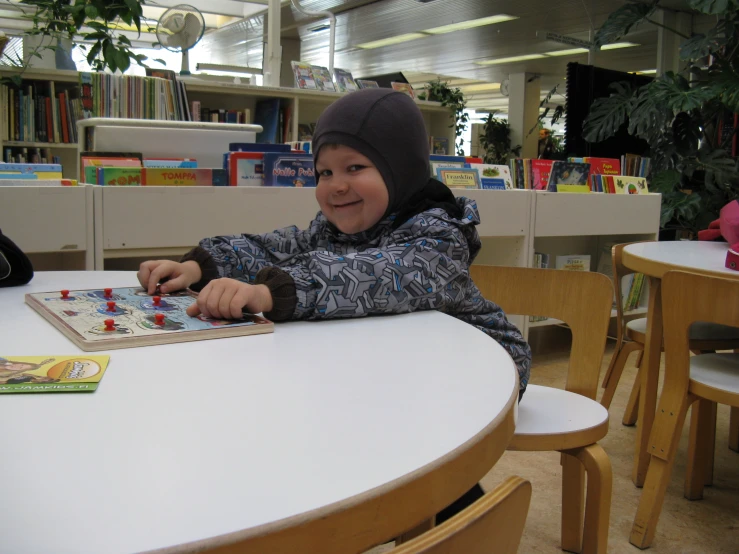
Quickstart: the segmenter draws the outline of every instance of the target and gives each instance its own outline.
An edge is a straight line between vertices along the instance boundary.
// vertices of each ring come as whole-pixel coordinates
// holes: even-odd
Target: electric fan
[[[158,22],[156,30],[157,39],[162,46],[172,51],[182,52],[182,58],[181,75],[190,75],[188,52],[202,38],[205,28],[205,23],[202,13],[195,7],[188,5],[177,5],[165,11]]]

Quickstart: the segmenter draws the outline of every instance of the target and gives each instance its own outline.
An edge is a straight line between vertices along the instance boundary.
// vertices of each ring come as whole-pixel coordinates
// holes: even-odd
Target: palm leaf
[[[739,112],[739,75],[730,64],[726,63],[721,65],[715,73],[712,70],[711,75],[713,81],[712,86],[712,90],[722,103],[725,106],[732,112]]]
[[[629,82],[617,82],[609,86],[615,91],[609,97],[596,99],[591,106],[590,111],[583,125],[584,135],[585,140],[589,142],[599,142],[613,136],[625,122],[630,113],[634,92]]]
[[[657,6],[657,2],[653,2],[649,4],[639,3],[632,3],[624,5],[612,13],[598,30],[595,37],[595,45],[600,46],[618,41],[634,27],[644,22],[655,10]]]
[[[689,6],[694,9],[706,14],[718,14],[722,15],[726,13],[730,6],[737,7],[737,3],[736,0],[688,0]]]
[[[734,35],[734,24],[725,20],[721,20],[711,29],[704,34],[696,34],[682,44],[680,50],[680,58],[684,60],[698,60],[718,51],[728,43]]]
[[[651,88],[653,93],[654,99],[657,104],[661,104],[676,112],[687,111],[701,107],[706,102],[716,97],[717,93],[714,87],[702,85],[691,86],[689,82],[683,77],[668,71],[663,77],[654,81]]]
[[[653,175],[650,184],[650,191],[665,194],[677,189],[681,182],[682,173],[674,169],[662,171]]]
[[[710,150],[707,148],[698,151],[698,162],[701,168],[705,170],[705,185],[707,189],[713,192],[717,192],[722,189],[731,189],[731,185],[739,182],[739,173],[737,170],[737,161],[726,153],[726,151],[720,149],[716,150]]]
[[[682,112],[678,114],[673,122],[672,127],[674,142],[680,155],[687,156],[694,156],[697,152],[702,135],[700,123],[697,118],[692,117],[687,112]]]
[[[646,140],[652,142],[667,129],[669,123],[673,116],[673,112],[664,105],[657,102],[652,92],[655,82],[654,81],[642,87],[636,91],[633,98],[631,111],[629,117],[629,125],[628,132]]]

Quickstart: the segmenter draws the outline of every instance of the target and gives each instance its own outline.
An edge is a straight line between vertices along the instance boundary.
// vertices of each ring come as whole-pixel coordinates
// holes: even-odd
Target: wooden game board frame
[[[30,293],[25,295],[25,302],[81,349],[86,352],[93,352],[107,350],[160,345],[167,344],[262,334],[274,332],[274,323],[260,316],[244,316],[254,318],[261,323],[251,326],[233,326],[213,327],[212,329],[183,331],[156,334],[145,336],[112,336],[108,339],[89,340],[72,328],[59,316],[47,308],[44,304],[34,297],[34,295],[59,295],[59,291]],[[73,292],[89,292],[101,289],[88,289]]]

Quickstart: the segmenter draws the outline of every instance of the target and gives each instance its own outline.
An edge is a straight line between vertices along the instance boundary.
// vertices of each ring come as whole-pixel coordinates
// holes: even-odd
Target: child
[[[411,98],[398,91],[379,89],[365,89],[346,95],[328,107],[318,120],[313,139],[317,199],[321,210],[305,231],[291,227],[264,234],[227,236],[205,239],[179,262],[160,260],[143,262],[138,273],[139,281],[152,295],[160,281],[163,294],[188,287],[200,292],[197,302],[188,309],[189,316],[201,313],[212,318],[240,318],[243,311],[259,313],[274,321],[337,318],[438,309],[476,327],[498,341],[512,357],[518,369],[521,396],[528,382],[531,358],[529,346],[497,305],[483,298],[469,276],[468,267],[482,246],[475,227],[480,221],[475,201],[454,197],[448,187],[429,177],[429,144],[423,116]]]

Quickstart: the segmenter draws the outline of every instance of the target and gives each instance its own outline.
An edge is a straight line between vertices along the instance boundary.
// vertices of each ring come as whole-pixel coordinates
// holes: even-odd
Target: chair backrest
[[[674,270],[666,273],[662,280],[662,295],[665,351],[665,368],[671,375],[671,382],[687,387],[689,376],[690,358],[689,330],[693,322],[710,322],[739,328],[739,279],[728,279]]]
[[[471,276],[484,297],[496,303],[509,315],[545,316],[562,320],[570,327],[572,334],[572,343],[566,389],[592,399],[596,398],[601,364],[604,353],[612,305],[613,289],[611,281],[601,273],[528,268],[519,268],[473,265],[470,269]]]
[[[497,554],[513,554],[517,552],[529,508],[531,495],[531,485],[529,481],[514,476],[506,479],[503,483],[449,520],[414,539],[392,550],[392,554],[489,554],[493,551]]]

